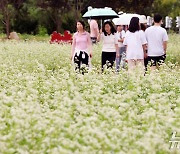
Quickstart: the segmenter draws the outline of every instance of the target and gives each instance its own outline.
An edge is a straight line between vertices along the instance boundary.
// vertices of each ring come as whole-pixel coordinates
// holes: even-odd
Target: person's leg
[[[120,54],[121,55],[120,66],[123,68],[125,68],[126,58],[126,47],[121,47]]]
[[[83,74],[88,71],[89,63],[89,57],[87,53],[86,52],[82,52],[82,63],[81,67],[82,73]]]
[[[104,69],[104,68],[106,64],[107,58],[107,53],[106,52],[102,52],[101,60],[102,64],[101,62],[102,70],[103,73]]]
[[[136,61],[136,65],[138,69],[139,72],[140,70],[141,74],[144,74],[145,68],[144,64],[144,60],[143,59],[139,59]]]
[[[116,72],[119,72],[120,58],[120,57],[116,57]]]
[[[80,54],[78,57],[77,52],[74,57],[75,70],[77,71],[78,70],[79,72],[80,68],[80,62],[81,64],[80,59]]]
[[[151,69],[151,70],[155,70],[157,68],[156,64],[157,66],[157,57],[154,57],[148,56],[148,63],[150,63]]]
[[[119,54],[120,56],[118,57],[116,57],[116,71],[119,72],[120,63],[121,59],[121,54],[120,52],[121,48],[119,50]]]
[[[121,66],[122,60],[122,54],[120,54],[119,59],[118,68],[118,72]]]
[[[157,69],[157,67],[155,66],[151,66],[151,69],[152,71]]]
[[[157,62],[158,67],[163,64],[165,63],[166,55],[166,54],[163,55],[158,57]]]
[[[135,69],[136,64],[135,60],[131,59],[129,60],[128,61],[128,71],[130,72]]]
[[[111,52],[113,53],[109,53],[108,62],[109,60],[108,68],[113,68],[114,63],[116,58],[116,52]]]
[[[136,61],[136,65],[144,68],[144,60],[142,59],[137,59]]]

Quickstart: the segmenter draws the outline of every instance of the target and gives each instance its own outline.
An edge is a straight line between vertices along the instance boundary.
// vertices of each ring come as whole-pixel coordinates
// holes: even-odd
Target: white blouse
[[[103,32],[101,35],[102,45],[103,43],[102,51],[105,52],[116,52],[116,48],[115,45],[118,44],[118,39],[115,33],[113,34],[115,35],[112,34],[105,36]]]
[[[125,38],[123,44],[127,46],[126,55],[126,59],[128,60],[133,59],[135,60],[140,59],[144,59],[144,53],[142,45],[146,44],[147,43],[146,39],[145,34],[142,30],[138,31],[135,31],[137,32],[133,33],[129,31],[126,32]]]

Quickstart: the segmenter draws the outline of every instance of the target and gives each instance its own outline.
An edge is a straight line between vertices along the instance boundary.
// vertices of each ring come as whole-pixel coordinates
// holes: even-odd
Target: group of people
[[[102,41],[102,55],[101,57],[102,71],[104,71],[104,68],[113,68],[115,62],[116,67],[116,71],[119,71],[120,65],[124,68],[127,61],[128,66],[128,70],[132,71],[136,68],[139,68],[144,71],[148,63],[150,63],[151,69],[155,69],[165,61],[168,37],[167,33],[165,29],[161,27],[162,21],[162,16],[157,14],[154,17],[154,25],[146,29],[146,25],[140,23],[139,17],[133,17],[131,20],[127,30],[125,31],[123,25],[116,25],[116,29],[111,21],[106,21],[103,25],[101,30],[99,32],[98,25],[95,19],[90,22],[90,34],[85,29],[85,25],[83,21],[77,21],[77,31],[74,35],[72,45],[71,60],[74,62],[76,70],[81,70],[82,66],[88,68],[91,62],[92,55],[92,44],[97,42]]]

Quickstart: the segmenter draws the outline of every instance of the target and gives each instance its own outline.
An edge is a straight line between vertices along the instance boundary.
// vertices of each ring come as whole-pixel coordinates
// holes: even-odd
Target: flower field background
[[[101,56],[101,44],[93,46],[93,70],[85,75],[76,74],[71,66],[70,55],[71,45],[65,45],[49,44],[49,42],[31,41],[22,41],[18,42],[10,41],[0,41],[0,141],[0,153],[5,154],[32,154],[85,153],[108,153],[112,154],[117,153],[122,153],[137,154],[142,153],[161,154],[172,153],[177,154],[180,152],[178,148],[170,149],[169,141],[174,130],[180,137],[180,42],[180,35],[171,34],[169,40],[166,63],[159,71],[153,72],[148,72],[146,76],[142,76],[135,73],[130,75],[124,69],[118,74],[111,71],[101,74],[100,66]]]

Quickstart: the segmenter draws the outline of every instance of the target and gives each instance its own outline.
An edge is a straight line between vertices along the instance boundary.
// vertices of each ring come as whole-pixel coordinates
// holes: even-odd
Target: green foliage
[[[75,32],[76,30],[76,19],[74,17],[74,11],[64,14],[62,23],[62,27],[64,30],[68,30],[72,32]]]
[[[4,30],[4,25],[2,24],[0,24],[0,33],[3,33],[4,32],[3,28]]]
[[[166,16],[170,16],[174,18],[175,18],[175,17],[180,15],[180,1],[178,0],[155,0],[153,4],[154,8],[153,6],[153,12],[151,13],[158,13],[165,17]]]
[[[179,66],[180,64],[180,53],[179,55],[180,51],[180,46],[176,44],[178,44],[179,41],[180,43],[180,35],[178,34],[174,34],[173,32],[170,36],[168,43],[167,56],[167,61],[170,61],[175,64],[176,62]]]
[[[47,35],[47,29],[44,27],[39,25],[38,28],[38,34],[42,36]]]

